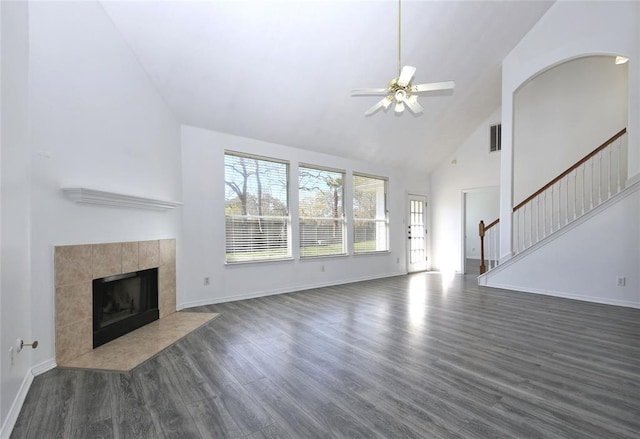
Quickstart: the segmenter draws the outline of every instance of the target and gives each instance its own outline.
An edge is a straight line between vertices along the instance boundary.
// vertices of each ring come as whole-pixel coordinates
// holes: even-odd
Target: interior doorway
[[[481,258],[479,231],[479,224],[482,219],[487,224],[499,217],[499,208],[500,196],[499,187],[489,187],[487,188],[470,189],[463,191],[463,225],[462,265],[464,274],[480,274],[480,256]]]

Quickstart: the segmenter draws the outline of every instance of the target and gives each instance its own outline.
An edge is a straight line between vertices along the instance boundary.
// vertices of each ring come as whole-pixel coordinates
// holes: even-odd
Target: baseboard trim
[[[54,359],[49,359],[30,368],[25,375],[18,392],[13,402],[3,425],[0,431],[0,439],[9,439],[19,415],[22,407],[25,401],[29,390],[33,381],[34,377],[42,374],[56,367],[57,365]]]
[[[234,301],[250,299],[307,290],[332,286],[341,285],[364,281],[396,276],[400,276],[406,274],[405,272],[396,272],[363,277],[354,279],[330,282],[325,282],[314,284],[281,289],[260,291],[236,295],[232,295],[220,297],[215,297],[182,302],[177,306],[177,310],[180,310],[199,306],[203,306]]]
[[[34,378],[33,374],[30,369],[26,374],[22,382],[19,390],[13,402],[0,432],[0,439],[9,439],[14,427],[29,390]]]
[[[37,376],[42,374],[57,367],[57,364],[54,359],[50,359],[36,365],[31,368],[31,372],[33,376]]]
[[[550,296],[593,303],[631,308],[640,309],[640,303],[631,302],[622,300],[609,299],[601,297],[588,296],[560,291],[548,290],[533,288],[524,288],[520,286],[500,284],[492,284],[487,287],[493,288],[509,290],[511,291],[529,293]]]

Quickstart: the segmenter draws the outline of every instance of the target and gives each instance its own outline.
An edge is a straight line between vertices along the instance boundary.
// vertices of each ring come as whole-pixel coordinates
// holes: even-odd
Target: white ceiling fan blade
[[[403,87],[407,86],[413,77],[416,70],[416,68],[412,66],[404,66],[402,69],[397,82],[398,85]]]
[[[422,105],[417,101],[417,95],[412,95],[406,99],[404,101],[409,108],[414,114],[418,114],[422,113],[424,109]]]
[[[455,81],[442,81],[444,82],[439,82],[420,84],[412,86],[411,89],[412,92],[422,92],[442,90],[454,89],[455,85]]]
[[[369,116],[373,114],[381,108],[387,109],[391,103],[391,99],[390,101],[388,97],[385,97],[370,108],[365,112],[365,116]]]
[[[402,102],[397,102],[395,106],[395,112],[398,113],[402,113],[404,110],[404,103]]]
[[[388,94],[389,90],[386,88],[363,88],[359,89],[355,89],[351,91],[351,95],[353,96],[358,95],[371,95]]]

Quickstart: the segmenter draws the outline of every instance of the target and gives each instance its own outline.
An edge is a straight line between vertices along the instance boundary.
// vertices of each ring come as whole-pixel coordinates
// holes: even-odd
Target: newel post
[[[484,274],[486,271],[484,252],[484,244],[485,226],[483,221],[481,220],[479,224],[480,247],[481,251],[481,257],[480,274]]]

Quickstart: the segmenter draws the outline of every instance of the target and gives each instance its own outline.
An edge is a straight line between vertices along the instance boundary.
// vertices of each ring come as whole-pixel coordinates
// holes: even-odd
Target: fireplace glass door
[[[93,327],[94,335],[93,344],[94,348],[151,322],[159,318],[158,301],[158,280],[157,268],[112,276],[93,280]]]

